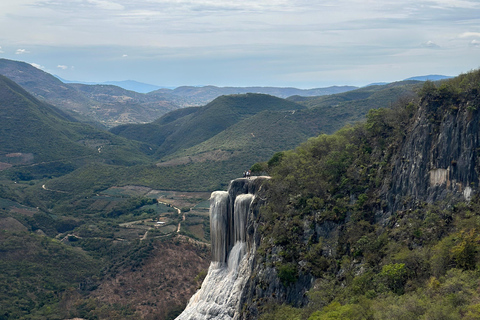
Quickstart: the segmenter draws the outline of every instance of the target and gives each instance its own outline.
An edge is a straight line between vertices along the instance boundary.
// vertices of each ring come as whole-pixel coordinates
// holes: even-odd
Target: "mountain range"
[[[401,97],[408,100],[422,83],[414,80],[360,88],[340,93],[313,97],[294,96],[284,99],[270,95],[257,93],[232,94],[218,97],[204,106],[182,108],[170,104],[171,111],[148,123],[116,125],[108,132],[93,128],[97,122],[85,121],[85,117],[108,118],[125,119],[132,114],[146,122],[151,115],[161,113],[157,97],[162,94],[162,89],[146,94],[130,91],[111,85],[64,84],[54,77],[25,63],[0,59],[0,69],[17,76],[13,78],[18,80],[38,98],[57,102],[58,106],[54,107],[32,97],[36,105],[50,108],[64,117],[51,123],[43,118],[34,125],[25,123],[15,126],[10,135],[5,135],[4,154],[19,152],[34,155],[35,159],[45,157],[61,159],[63,154],[83,154],[102,159],[106,163],[128,164],[155,163],[156,170],[138,167],[134,170],[125,168],[121,181],[127,181],[135,171],[136,180],[156,187],[173,188],[181,186],[185,189],[206,190],[222,184],[224,180],[233,178],[256,162],[264,161],[278,151],[293,148],[300,143],[321,133],[332,133],[347,124],[362,120],[370,109],[390,106]],[[68,141],[71,147],[63,147],[58,152],[54,149],[63,144],[50,139],[64,137],[54,132],[36,135],[42,137],[42,144],[34,139],[30,144],[17,141],[29,141],[34,134],[18,128],[34,129],[41,124],[41,128],[56,128],[61,124],[66,127],[57,129],[62,133],[69,132]],[[73,172],[50,183],[70,189],[69,185],[79,185],[78,178],[84,176]],[[180,87],[174,90],[178,94],[197,96],[203,90],[219,92],[217,87],[195,88]],[[299,92],[295,89],[288,89],[284,95]],[[25,148],[6,147],[12,145],[26,144]],[[4,159],[4,163],[11,164],[14,159]],[[201,173],[207,174],[211,178],[204,180]],[[329,89],[316,90],[325,94]],[[29,96],[23,91],[18,96]],[[6,128],[13,122],[5,123]],[[167,175],[176,179],[166,179]],[[78,134],[80,126],[83,133]],[[83,109],[82,114],[75,112]],[[86,167],[90,171],[96,168]],[[51,144],[43,143],[52,140]]]
[[[55,75],[55,77],[62,81],[64,83],[73,83],[89,85],[112,85],[117,86],[126,90],[133,91],[140,93],[146,93],[160,89],[165,88],[163,87],[133,80],[114,81],[98,82],[89,82],[77,81],[67,80]]]
[[[350,91],[358,88],[350,86],[334,86],[325,88],[307,89],[268,87],[225,87],[207,86],[199,87],[185,86],[172,89],[158,87],[133,81],[111,82],[101,84],[75,83],[65,80],[61,81],[58,77],[49,74],[27,63],[4,59],[0,59],[0,73],[13,80],[34,96],[59,108],[69,113],[82,122],[87,122],[105,128],[110,128],[118,125],[130,123],[148,123],[153,121],[169,111],[184,107],[205,105],[221,95],[248,93],[262,93],[284,98],[292,96],[317,96],[330,95]],[[426,75],[425,79],[434,77]]]

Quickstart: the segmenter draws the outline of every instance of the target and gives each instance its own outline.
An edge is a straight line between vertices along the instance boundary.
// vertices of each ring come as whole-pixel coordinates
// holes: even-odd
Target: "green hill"
[[[265,110],[277,111],[284,110],[294,110],[306,108],[295,103],[271,96],[260,94],[246,94],[242,95],[221,96],[203,107],[191,108],[168,115],[150,124],[144,125],[130,125],[120,126],[112,129],[111,132],[132,139],[157,145],[156,157],[160,158],[180,150],[192,147],[212,137],[233,125],[256,114]]]
[[[33,97],[18,85],[4,76],[0,76],[0,161],[5,169],[13,165],[36,165],[32,170],[40,168],[54,162],[58,165],[59,161],[65,163],[75,162],[79,165],[93,161],[99,161],[114,164],[127,164],[144,163],[149,158],[143,153],[148,151],[145,146],[135,142],[129,141],[93,127],[87,124],[80,123],[64,112]]]
[[[187,149],[179,148],[177,152],[166,156],[158,165],[165,166],[198,162],[216,161],[219,168],[237,163],[237,175],[244,167],[250,167],[253,161],[263,161],[272,156],[275,152],[293,147],[313,136],[323,133],[331,134],[348,123],[352,123],[363,120],[369,109],[392,106],[399,98],[411,99],[418,82],[401,82],[382,86],[372,86],[335,95],[314,98],[296,97],[289,98],[309,108],[294,110],[265,110],[239,121],[201,143]],[[179,119],[172,113],[171,120],[174,121]]]
[[[82,126],[77,122],[71,122],[71,118],[65,115],[65,113],[51,106],[41,102],[32,97],[24,90],[12,81],[5,77],[0,76],[0,108],[2,114],[0,118],[0,146],[2,154],[13,153],[30,153],[34,155],[34,162],[50,161],[67,158],[74,158],[94,154],[94,151],[80,145],[71,142],[82,138],[74,129],[76,127],[80,128]],[[71,127],[64,125],[67,123],[71,124]]]
[[[287,99],[305,106],[312,110],[312,113],[321,113],[326,118],[330,119],[332,122],[324,124],[324,133],[332,133],[343,126],[341,123],[351,123],[363,120],[370,109],[375,109],[383,107],[389,107],[394,104],[400,99],[411,99],[415,96],[415,92],[422,86],[423,82],[410,80],[412,81],[404,81],[396,82],[384,85],[375,85],[369,86],[343,93],[333,95],[316,97],[304,97],[294,96]]]
[[[298,104],[270,96],[257,94],[222,96],[203,107],[194,107],[175,110],[148,124],[119,126],[111,129],[112,133],[147,143],[155,150],[155,158],[161,160],[157,164],[157,168],[147,168],[134,176],[145,184],[159,183],[168,188],[184,188],[198,190],[204,190],[223,183],[222,177],[227,180],[240,176],[243,170],[249,168],[256,162],[265,161],[278,151],[292,148],[313,136],[323,133],[331,134],[346,124],[363,120],[369,109],[388,107],[401,97],[411,99],[418,82],[400,82],[395,84],[372,86],[331,96],[308,98],[292,97]],[[164,177],[170,177],[174,182],[169,181]]]

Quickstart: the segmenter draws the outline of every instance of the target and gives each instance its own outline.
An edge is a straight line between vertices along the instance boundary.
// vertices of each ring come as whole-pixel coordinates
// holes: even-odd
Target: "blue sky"
[[[239,1],[217,0],[15,0],[0,2],[0,57],[28,62],[48,72],[70,80],[88,81],[133,80],[170,87],[185,85],[250,86],[288,86],[308,88],[336,85],[365,85],[372,82],[401,80],[412,76],[432,74],[455,75],[480,67],[480,0],[324,0],[245,0]]]

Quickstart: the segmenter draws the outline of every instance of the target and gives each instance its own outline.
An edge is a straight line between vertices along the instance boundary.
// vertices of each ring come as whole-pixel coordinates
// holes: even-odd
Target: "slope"
[[[100,107],[96,107],[89,111],[89,114],[97,118],[108,127],[113,127],[120,124],[131,123],[145,123],[157,118],[168,112],[179,108],[176,104],[162,97],[148,95],[124,89],[114,85],[93,85],[77,84],[71,83],[70,86],[84,95]]]
[[[99,130],[87,124],[76,122],[64,112],[33,97],[18,85],[4,76],[0,76],[0,150],[1,162],[9,164],[27,164],[56,161],[67,161],[84,158],[100,160],[112,163],[132,163],[145,161],[147,157],[142,154],[140,144],[128,141],[115,136],[107,132]]]
[[[21,86],[31,94],[37,98],[47,101],[56,106],[61,107],[65,110],[71,110],[86,114],[93,103],[86,97],[70,86],[62,82],[57,78],[46,72],[24,62],[4,59],[0,59],[0,74],[9,78]]]
[[[125,123],[142,123],[152,121],[168,111],[178,108],[176,104],[161,96],[149,96],[110,85],[89,85],[64,83],[56,77],[37,68],[27,63],[23,62],[4,59],[0,59],[0,74],[4,75],[17,83],[34,96],[68,112],[81,121],[87,121],[93,123],[97,122],[109,127]]]
[[[311,137],[323,132],[323,128],[328,124],[332,125],[329,119],[318,113],[305,109],[287,111],[274,111],[266,110],[240,121],[209,139],[188,149],[184,149],[166,157],[157,166],[169,166],[181,163],[213,161],[226,161],[237,164],[237,168],[249,168],[253,162],[262,161],[271,157],[276,151],[288,148],[292,148]],[[338,127],[344,123],[337,123]]]
[[[72,143],[72,139],[79,139],[80,137],[70,128],[64,125],[69,119],[60,111],[51,106],[42,103],[34,98],[8,78],[0,76],[0,105],[1,109],[0,126],[0,144],[2,154],[9,153],[30,153],[35,155],[35,162],[46,161],[50,161],[55,159],[72,158],[93,154],[93,152],[77,144]],[[72,126],[77,126],[79,123],[72,123]]]

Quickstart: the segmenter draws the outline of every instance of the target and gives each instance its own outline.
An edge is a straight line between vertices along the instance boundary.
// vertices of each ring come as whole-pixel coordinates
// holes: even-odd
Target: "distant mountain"
[[[411,77],[404,80],[406,81],[410,80],[423,81],[435,81],[448,79],[453,77],[449,76],[441,75],[424,75],[426,76],[421,76]]]
[[[397,100],[402,98],[411,99],[415,96],[415,91],[419,89],[423,84],[423,82],[410,80],[397,82],[384,85],[372,85],[347,92],[329,96],[311,97],[304,97],[294,96],[287,99],[308,107],[313,112],[318,112],[331,120],[325,124],[324,129],[326,133],[332,133],[347,123],[363,120],[370,109],[374,109],[382,107],[389,107],[394,104]],[[338,125],[344,123],[339,127]]]
[[[64,79],[56,75],[54,76],[65,83],[71,84],[72,83],[78,84],[93,85],[112,85],[117,86],[126,90],[134,91],[140,93],[146,93],[160,89],[164,87],[154,85],[140,82],[132,80],[117,81],[97,82],[91,82],[77,81]]]
[[[389,83],[387,82],[374,82],[376,83],[371,83],[365,86],[365,87],[372,86],[385,85]]]
[[[37,98],[45,101],[67,111],[81,121],[98,122],[108,127],[126,123],[143,123],[152,121],[169,111],[179,108],[179,106],[160,96],[150,96],[111,85],[91,85],[64,83],[56,77],[32,66],[28,63],[4,59],[0,59],[0,73],[13,80]]]
[[[185,86],[174,89],[163,88],[145,93],[134,91],[139,90],[136,85],[145,85],[134,81],[111,82],[118,85],[94,84],[64,83],[57,78],[24,62],[0,59],[0,73],[8,77],[19,84],[30,93],[36,97],[58,107],[82,122],[99,123],[105,127],[109,128],[124,124],[152,122],[168,112],[182,107],[195,106],[204,106],[220,96],[224,95],[254,93],[266,94],[282,98],[291,97],[291,101],[300,101],[306,105],[313,104],[317,102],[321,104],[327,103],[333,99],[342,99],[349,96],[337,96],[337,95],[354,91],[354,97],[364,91],[356,91],[358,87],[346,86],[334,86],[325,88],[305,89],[269,87],[227,87],[205,86],[201,87]],[[416,77],[411,79],[437,79],[446,78],[446,76],[431,75],[431,76]],[[374,84],[367,87],[373,87],[374,91],[379,84]],[[129,87],[135,90],[127,90],[119,86]],[[154,87],[150,87],[144,91],[148,91]]]
[[[114,85],[125,89],[141,93],[146,93],[157,90],[162,88],[162,87],[145,83],[139,82],[132,80],[127,80],[123,81],[109,81],[102,84],[105,84]]]
[[[203,105],[222,95],[254,93],[266,94],[282,98],[286,98],[293,95],[308,96],[317,96],[334,94],[348,91],[356,89],[358,87],[348,86],[334,86],[323,88],[305,89],[274,87],[227,87],[205,86],[200,87],[188,86],[182,86],[173,90],[165,89],[161,89],[149,93],[149,95],[159,95],[161,96],[167,94],[184,98],[190,106],[196,106]]]
[[[284,98],[292,95],[315,96],[332,94],[352,90],[356,87],[340,86],[304,90],[293,88],[258,87],[217,87],[213,86],[197,87],[181,87],[174,89],[163,88],[146,93],[142,93],[137,91],[149,91],[156,88],[133,81],[111,82],[116,85],[72,83],[65,79],[61,79],[23,62],[4,59],[0,59],[0,73],[10,78],[36,97],[68,112],[78,120],[92,123],[97,122],[109,128],[122,124],[133,123],[147,123],[157,119],[165,113],[182,107],[193,106],[203,106],[220,96],[224,95],[248,93],[262,93]]]
[[[179,108],[179,106],[159,96],[152,96],[124,89],[120,87],[112,85],[88,85],[72,83],[68,85],[73,88],[95,103],[96,107],[92,108],[90,113],[108,127],[113,127],[117,125],[128,123],[145,123],[153,121],[169,111],[174,110]]]
[[[0,59],[0,74],[5,76],[11,79],[37,98],[48,102],[65,110],[75,111],[82,114],[86,114],[93,103],[86,97],[70,86],[65,84],[55,77],[27,63],[23,62],[4,59]]]

